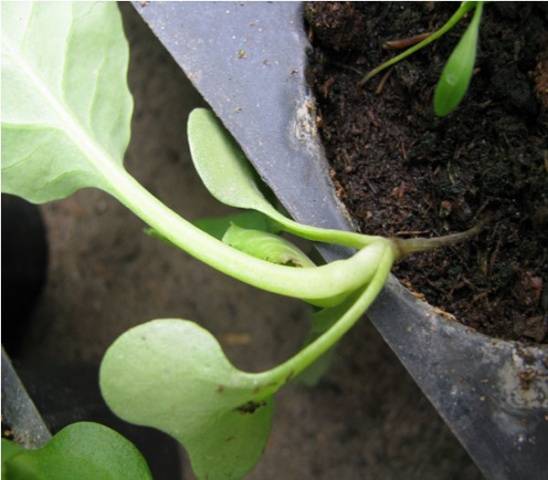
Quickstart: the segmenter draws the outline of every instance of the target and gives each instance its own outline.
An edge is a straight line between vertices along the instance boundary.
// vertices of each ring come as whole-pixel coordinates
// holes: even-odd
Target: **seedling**
[[[46,445],[38,449],[28,450],[9,440],[2,438],[2,480],[120,480],[152,480],[152,476],[145,460],[133,444],[112,429],[96,423],[88,422],[78,422],[61,429]]]
[[[100,383],[103,395],[110,408],[118,415],[129,422],[158,428],[176,438],[187,450],[194,471],[198,478],[218,479],[243,477],[255,464],[264,450],[272,422],[273,397],[278,390],[303,371],[337,342],[361,316],[382,288],[390,270],[392,259],[388,249],[373,279],[355,298],[329,312],[337,317],[336,323],[324,334],[289,360],[270,370],[255,374],[240,371],[230,364],[213,336],[195,323],[177,319],[155,320],[131,329],[116,340],[106,353],[101,366]]]
[[[196,170],[213,196],[225,204],[249,211],[221,219],[209,219],[193,224],[186,221],[145,190],[123,167],[123,156],[129,140],[132,98],[127,85],[128,49],[119,13],[113,3],[63,3],[43,4],[3,3],[2,8],[2,190],[38,203],[64,198],[84,187],[99,188],[115,197],[149,226],[148,231],[226,274],[261,289],[302,300],[324,308],[317,315],[307,346],[287,361],[268,371],[255,374],[243,372],[232,366],[211,334],[191,321],[174,319],[156,320],[131,329],[115,341],[105,355],[100,371],[100,384],[104,398],[115,413],[130,422],[159,428],[179,440],[188,450],[194,471],[200,479],[239,478],[252,468],[263,451],[270,428],[274,393],[306,369],[318,358],[323,358],[368,308],[383,287],[394,261],[412,252],[429,249],[467,237],[475,231],[439,239],[400,240],[313,227],[297,223],[277,211],[264,196],[255,175],[241,151],[211,111],[198,109],[191,113],[188,124],[189,143]],[[308,240],[336,244],[359,249],[351,258],[316,266],[304,253],[277,233],[288,232]]]
[[[483,1],[465,1],[442,27],[423,40],[416,44],[372,70],[360,81],[360,85],[364,84],[370,79],[387,68],[399,62],[438,39],[459,23],[470,10],[474,9],[474,15],[468,27],[450,56],[437,83],[434,96],[434,111],[436,115],[442,117],[447,115],[457,108],[467,91],[472,77],[477,48],[479,28],[483,7]]]

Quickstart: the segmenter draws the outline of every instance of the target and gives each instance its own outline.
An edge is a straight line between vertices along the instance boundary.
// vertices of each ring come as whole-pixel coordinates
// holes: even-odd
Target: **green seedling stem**
[[[340,307],[342,311],[340,318],[329,330],[289,360],[265,373],[271,381],[275,378],[279,381],[297,376],[323,354],[336,344],[370,306],[382,289],[387,279],[394,261],[394,250],[387,245],[381,254],[376,272],[371,280],[361,291],[350,307],[344,305]]]
[[[464,1],[444,25],[434,32],[428,37],[422,41],[414,45],[403,52],[380,65],[369,72],[360,80],[359,85],[361,87],[369,80],[381,72],[411,55],[421,49],[427,46],[441,37],[457,25],[467,12],[476,7],[478,2],[472,1]]]

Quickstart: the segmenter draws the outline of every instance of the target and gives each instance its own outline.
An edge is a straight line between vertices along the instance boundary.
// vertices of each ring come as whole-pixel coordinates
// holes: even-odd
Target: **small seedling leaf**
[[[196,169],[204,184],[211,194],[224,204],[239,208],[252,209],[260,212],[269,217],[284,230],[300,237],[315,241],[338,244],[354,248],[361,248],[379,239],[379,237],[370,236],[338,230],[323,229],[297,223],[276,210],[260,190],[256,175],[239,147],[211,110],[199,108],[190,113],[188,124],[188,136],[192,158]]]
[[[191,112],[188,122],[188,135],[191,154],[196,169],[205,186],[214,197],[224,204],[239,208],[252,209],[259,211],[270,217],[275,218],[280,214],[268,201],[258,187],[254,173],[242,151],[211,110],[198,108]]]
[[[456,46],[448,60],[443,70],[435,90],[434,99],[434,110],[437,116],[443,117],[455,110],[467,92],[473,73],[476,56],[480,21],[483,7],[482,2],[477,2],[472,21]]]
[[[151,480],[152,476],[145,460],[133,444],[112,429],[99,424],[88,422],[78,422],[61,429],[43,448],[31,450],[15,447],[13,443],[2,439],[2,479],[12,480]]]
[[[277,235],[259,230],[243,228],[233,223],[226,231],[222,240],[229,245],[239,250],[261,259],[274,263],[297,267],[315,267],[315,265],[308,257],[305,253],[292,243]]]

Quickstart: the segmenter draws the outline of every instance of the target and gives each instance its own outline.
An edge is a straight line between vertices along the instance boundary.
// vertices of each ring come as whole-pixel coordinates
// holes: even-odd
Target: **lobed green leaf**
[[[271,425],[272,405],[270,397],[262,391],[268,386],[252,375],[240,371],[230,364],[217,341],[209,332],[187,320],[163,319],[149,322],[125,332],[108,350],[102,362],[100,373],[100,384],[103,397],[114,412],[128,422],[155,427],[173,436],[187,449],[193,469],[198,478],[211,480],[241,478],[255,465],[264,449]]]

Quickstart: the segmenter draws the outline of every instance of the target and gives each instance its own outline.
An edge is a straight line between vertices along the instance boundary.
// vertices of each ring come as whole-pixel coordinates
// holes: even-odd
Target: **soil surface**
[[[404,39],[439,28],[457,8],[455,3],[362,2],[352,3],[308,3],[304,11],[313,47],[309,77],[318,101],[320,129],[339,195],[363,232],[392,236],[438,236],[467,229],[487,219],[485,229],[473,240],[431,253],[415,255],[397,265],[396,274],[405,285],[424,294],[428,302],[457,317],[462,323],[499,338],[543,343],[548,341],[548,116],[547,112],[548,82],[548,8],[546,3],[486,3],[480,29],[480,43],[473,80],[465,99],[455,112],[442,119],[435,117],[432,106],[433,91],[445,62],[468,23],[467,19],[438,41],[370,80],[362,89],[357,85],[365,73],[399,52],[382,47],[387,41]]]
[[[257,371],[283,361],[299,348],[307,331],[309,308],[303,303],[259,291],[222,275],[180,251],[142,233],[144,226],[134,215],[103,192],[85,189],[70,197],[41,207],[48,231],[50,260],[47,284],[35,312],[17,364],[41,374],[35,389],[60,392],[65,401],[56,414],[72,421],[98,419],[96,397],[68,390],[67,364],[71,373],[96,383],[96,368],[106,348],[125,330],[153,318],[189,318],[199,323],[219,337],[229,359],[242,368]],[[480,480],[481,474],[376,330],[364,319],[342,340],[332,369],[317,388],[292,385],[278,396],[272,432],[265,454],[249,479],[352,480],[364,478],[375,480]],[[186,140],[186,120],[191,108],[205,105],[188,80],[130,5],[121,5],[131,51],[129,82],[135,101],[131,140],[125,161],[128,170],[165,203],[188,219],[224,214],[228,210],[213,199],[203,187],[191,163]],[[181,459],[186,478],[193,478],[185,455]],[[161,471],[154,476],[161,480],[176,479]]]

